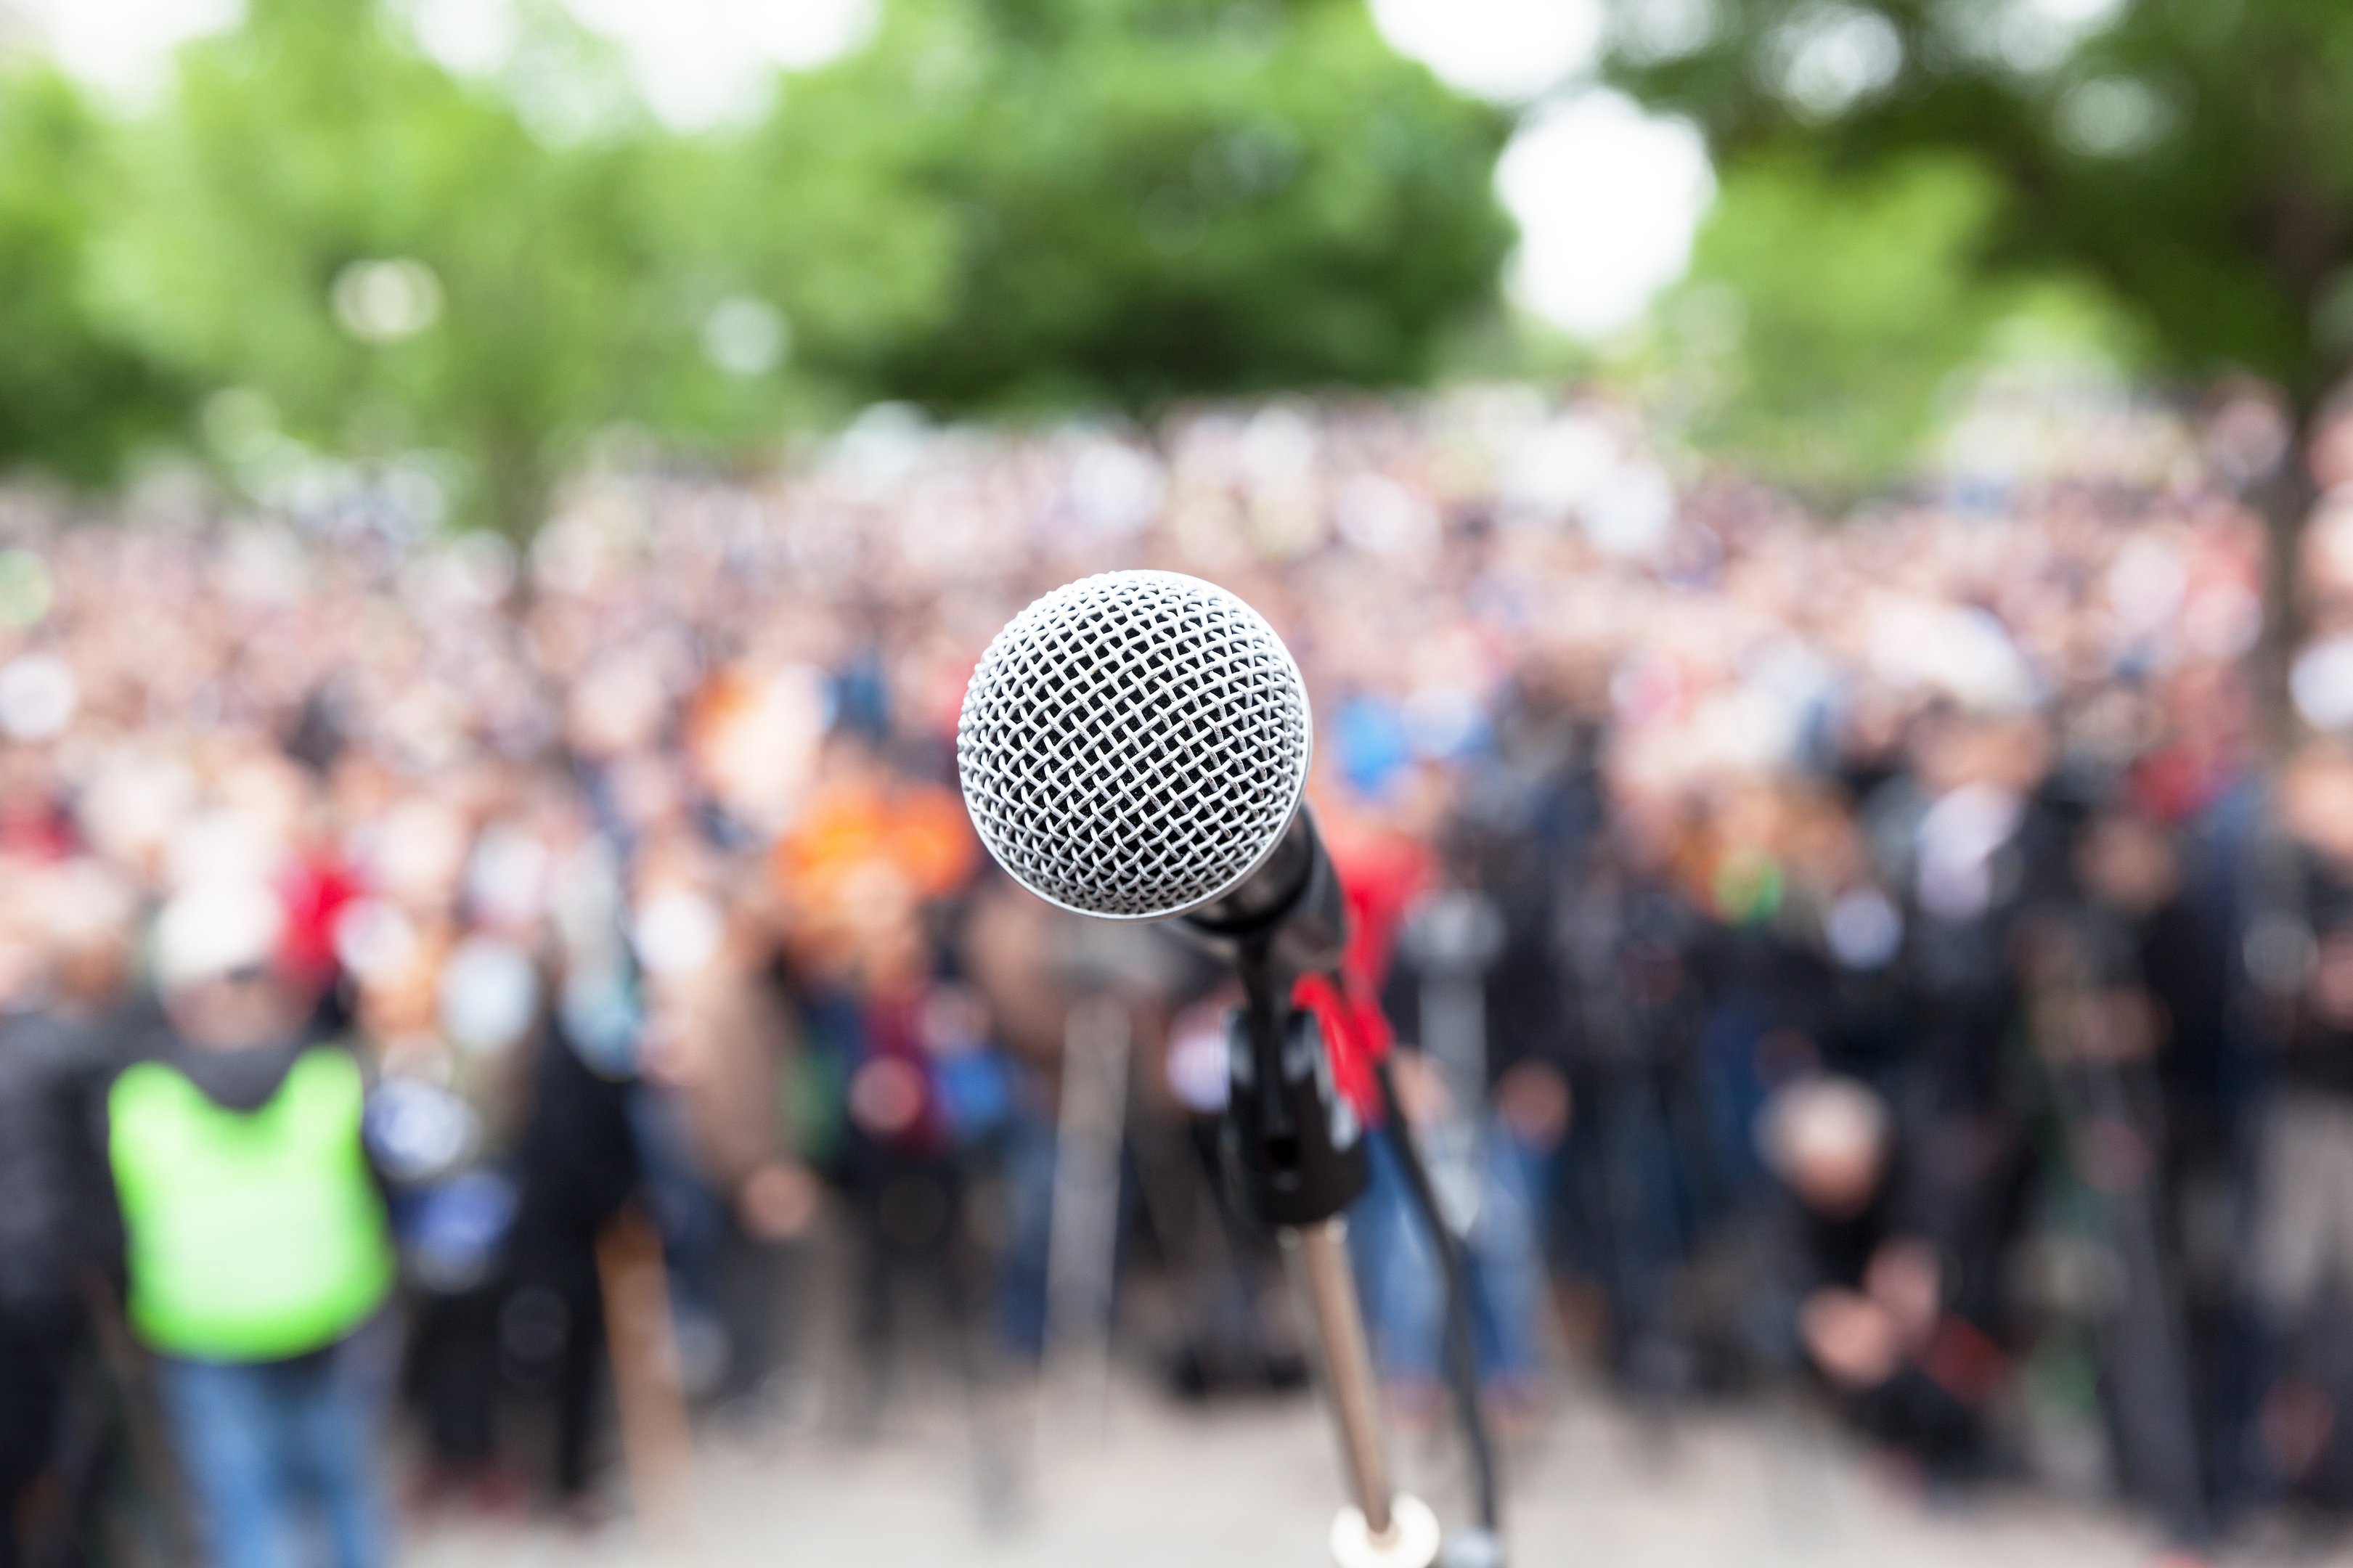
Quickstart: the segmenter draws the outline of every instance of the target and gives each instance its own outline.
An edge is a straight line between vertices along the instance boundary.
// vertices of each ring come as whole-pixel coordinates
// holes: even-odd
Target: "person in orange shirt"
[[[892,934],[906,907],[945,898],[963,887],[975,867],[978,846],[961,802],[951,790],[906,777],[890,767],[862,737],[840,734],[830,741],[807,806],[770,852],[769,869],[801,956],[823,973],[845,977],[871,968],[897,946]]]

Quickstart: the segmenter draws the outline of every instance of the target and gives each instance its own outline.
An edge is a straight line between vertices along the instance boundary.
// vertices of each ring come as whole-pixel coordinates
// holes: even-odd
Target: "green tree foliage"
[[[549,0],[516,0],[522,37],[508,61],[481,77],[454,73],[422,51],[391,0],[250,0],[239,26],[185,47],[157,107],[118,122],[92,115],[56,75],[26,69],[0,79],[0,462],[38,459],[95,476],[157,420],[201,425],[233,473],[301,451],[377,459],[436,453],[470,518],[526,531],[585,437],[619,424],[722,456],[876,397],[910,397],[949,411],[1053,403],[1142,407],[1181,394],[1303,384],[1401,383],[1428,373],[1441,332],[1488,306],[1510,233],[1490,183],[1506,124],[1388,50],[1358,0],[889,0],[873,42],[828,68],[780,78],[774,108],[755,124],[687,137],[662,128],[630,90],[624,61]]]
[[[98,216],[92,201],[106,172],[105,127],[69,81],[37,63],[0,59],[0,466],[31,465],[79,482],[103,479],[136,444],[169,430],[177,406],[176,389],[136,347],[111,329],[88,295],[88,262]]]
[[[2064,7],[2022,0],[1617,0],[1609,74],[1649,101],[1694,119],[1725,168],[1799,148],[1834,173],[1859,175],[1926,151],[1977,158],[1999,184],[2001,198],[1978,266],[1988,271],[2056,268],[2094,277],[2136,315],[2160,364],[2200,378],[2235,368],[2269,377],[2308,409],[2343,376],[2353,338],[2331,329],[2353,236],[2353,8],[2327,0],[2129,0],[2105,8]],[[2084,14],[2080,36],[2064,17]]]
[[[168,106],[128,133],[121,201],[110,226],[101,280],[115,311],[194,382],[263,394],[292,436],[324,450],[370,456],[437,449],[460,460],[473,512],[512,529],[535,524],[550,476],[573,440],[602,423],[641,413],[642,396],[695,342],[665,268],[653,212],[661,151],[608,70],[607,107],[596,105],[596,58],[563,62],[565,100],[535,128],[508,94],[454,78],[410,47],[386,15],[364,0],[255,0],[243,27],[185,49]],[[590,50],[587,39],[555,32],[537,46]]]
[[[2284,723],[2286,662],[2295,639],[2296,536],[2309,510],[2309,477],[2300,457],[2323,405],[2353,364],[2353,8],[2337,0],[2116,0],[2105,6],[2056,6],[2044,0],[1612,0],[1612,37],[1604,68],[1620,85],[1702,125],[1722,168],[1799,150],[1836,174],[1852,177],[1927,152],[1978,159],[2002,195],[1977,267],[1989,277],[2052,268],[2094,279],[2126,310],[2152,365],[2200,383],[2223,372],[2250,371],[2282,389],[2292,415],[2287,457],[2248,479],[2274,530],[2260,680],[2277,722]]]
[[[1178,395],[1302,384],[1409,383],[1428,374],[1441,332],[1487,303],[1513,233],[1492,191],[1492,167],[1509,127],[1500,114],[1451,94],[1383,43],[1359,0],[898,0],[870,49],[786,87],[781,110],[755,142],[755,159],[772,172],[834,160],[849,191],[903,190],[930,204],[929,256],[875,256],[880,268],[944,267],[944,295],[919,330],[809,344],[821,363],[893,394],[947,408],[1077,401],[1139,407]]]
[[[1986,268],[2003,193],[1980,163],[1955,154],[1915,154],[1840,179],[1799,149],[1778,149],[1744,162],[1729,173],[1695,242],[1689,276],[1660,303],[1657,354],[1699,445],[1826,500],[1839,502],[1908,473],[1956,370],[1988,354],[2001,328],[2048,315],[2084,290]],[[2075,313],[2097,321],[2096,299]]]

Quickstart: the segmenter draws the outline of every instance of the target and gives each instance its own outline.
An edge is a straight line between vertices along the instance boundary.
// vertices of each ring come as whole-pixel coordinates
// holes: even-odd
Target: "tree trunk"
[[[2305,628],[2301,573],[2304,533],[2317,497],[2310,464],[2311,443],[2319,421],[2318,406],[2300,401],[2292,410],[2292,433],[2279,463],[2248,488],[2244,499],[2259,511],[2264,525],[2266,550],[2263,585],[2263,615],[2262,632],[2251,658],[2251,689],[2260,739],[2275,763],[2302,738],[2306,729],[2294,703],[2290,683],[2294,662]]]

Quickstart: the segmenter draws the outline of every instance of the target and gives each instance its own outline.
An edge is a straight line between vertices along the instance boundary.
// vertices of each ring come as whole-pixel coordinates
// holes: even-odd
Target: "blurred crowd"
[[[697,1420],[779,1419],[834,1321],[853,1425],[925,1361],[977,1384],[1020,1371],[1065,1337],[1112,1334],[1189,1394],[1302,1378],[1273,1256],[1229,1204],[1214,1160],[1225,1082],[1220,977],[1176,943],[1082,926],[1014,889],[979,854],[955,788],[954,723],[977,651],[1037,592],[1089,572],[1140,564],[1210,576],[1258,605],[1298,655],[1317,718],[1314,801],[1356,915],[1351,971],[1396,1037],[1398,1086],[1449,1219],[1469,1241],[1479,1366],[1498,1423],[1534,1424],[1572,1362],[1655,1405],[1806,1391],[1925,1489],[2014,1478],[2127,1497],[2189,1544],[2259,1510],[2353,1498],[2353,757],[2327,736],[2352,710],[2353,519],[2322,508],[2306,563],[2314,643],[2295,668],[2303,741],[2273,747],[2243,672],[2262,629],[2263,528],[2235,496],[2255,409],[2067,408],[2036,459],[1998,397],[1915,493],[1836,522],[1692,460],[1610,400],[1499,388],[1405,402],[1205,408],[1151,430],[942,431],[887,407],[760,480],[617,466],[579,479],[528,547],[411,529],[398,486],[340,485],[259,517],[170,491],[132,522],[74,520],[32,495],[0,507],[0,1563],[171,1560],[185,1530],[215,1563],[302,1562],[289,1530],[322,1530],[343,1568],[384,1562],[396,1514],[549,1507],[593,1518],[617,1453],[638,1481],[661,1464],[664,1388]],[[1426,1239],[1388,1155],[1351,1227],[1377,1345],[1403,1416],[1432,1418],[1440,1312]]]

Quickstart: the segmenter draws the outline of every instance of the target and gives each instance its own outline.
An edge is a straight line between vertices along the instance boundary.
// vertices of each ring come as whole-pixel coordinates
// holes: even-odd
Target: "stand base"
[[[1377,1538],[1369,1530],[1364,1513],[1354,1506],[1344,1507],[1335,1520],[1329,1540],[1335,1568],[1434,1568],[1441,1551],[1441,1531],[1433,1510],[1415,1497],[1399,1492],[1392,1500],[1390,1530]]]

